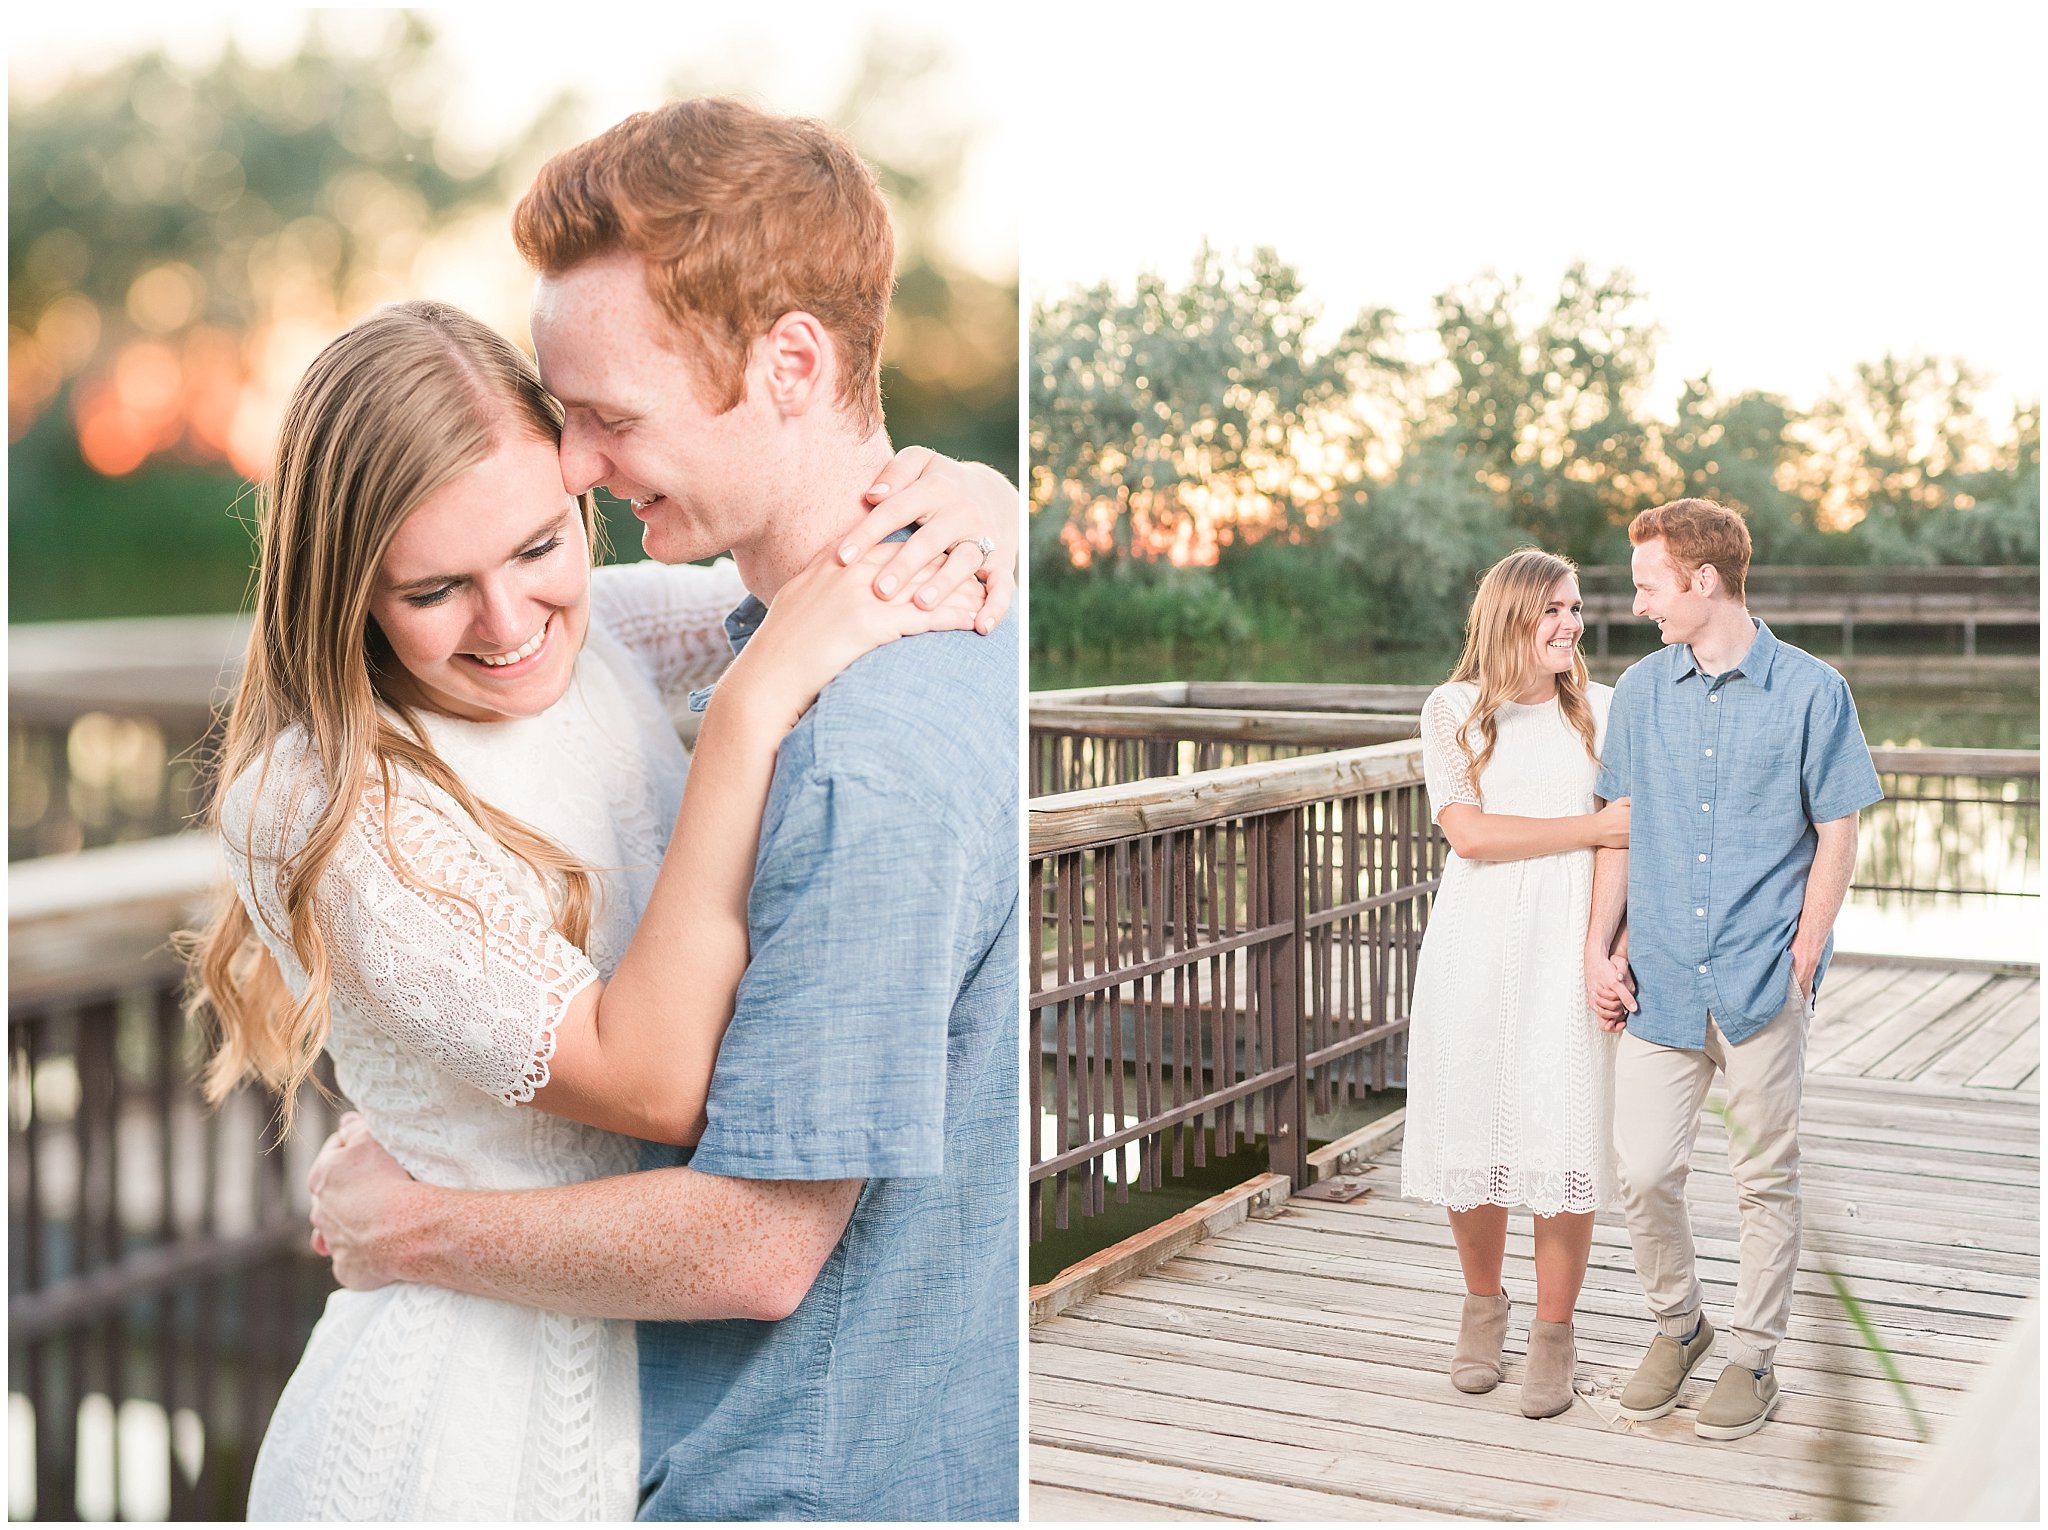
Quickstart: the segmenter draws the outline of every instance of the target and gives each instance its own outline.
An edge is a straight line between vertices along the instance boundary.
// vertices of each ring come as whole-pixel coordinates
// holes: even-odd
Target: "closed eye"
[[[417,608],[428,608],[442,603],[455,589],[456,583],[452,582],[431,591],[418,594],[410,594],[405,597],[407,603]]]
[[[537,545],[524,550],[517,555],[523,561],[536,561],[546,556],[562,544],[562,535],[556,533]]]

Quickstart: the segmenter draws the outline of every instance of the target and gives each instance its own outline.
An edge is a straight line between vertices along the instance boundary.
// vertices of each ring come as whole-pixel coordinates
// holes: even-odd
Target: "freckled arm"
[[[735,1318],[778,1320],[795,1310],[837,1244],[858,1199],[863,1181],[780,1181],[725,1178],[674,1166],[549,1189],[507,1192],[458,1191],[414,1183],[389,1201],[373,1261],[393,1279],[431,1284],[537,1307],[595,1317],[664,1320]]]
[[[1814,825],[1818,842],[1806,883],[1800,916],[1792,944],[1794,965],[1802,990],[1810,993],[1812,976],[1818,967],[1823,949],[1847,894],[1857,855],[1858,815],[1851,815]]]

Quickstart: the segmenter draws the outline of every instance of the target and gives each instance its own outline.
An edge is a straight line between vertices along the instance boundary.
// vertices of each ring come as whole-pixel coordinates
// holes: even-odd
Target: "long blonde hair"
[[[206,1099],[217,1104],[245,1080],[256,1078],[278,1092],[287,1132],[298,1087],[309,1075],[329,1032],[331,970],[314,902],[323,874],[365,799],[382,802],[386,851],[404,874],[393,840],[394,770],[402,768],[440,789],[549,887],[554,923],[576,945],[586,942],[593,905],[589,870],[546,836],[476,798],[433,748],[400,683],[405,678],[369,611],[378,568],[400,524],[426,498],[514,438],[559,441],[562,415],[526,357],[496,332],[446,303],[415,301],[380,308],[327,345],[297,384],[281,428],[276,463],[259,501],[259,548],[253,630],[222,743],[209,824],[219,831],[226,787],[256,767],[260,800],[281,738],[294,727],[305,734],[305,762],[327,789],[300,849],[255,842],[254,813],[239,847],[255,876],[274,875],[289,929],[281,931],[310,980],[295,1001],[240,898],[227,887],[207,925],[182,940],[188,957],[187,1014],[217,1027],[217,1045],[201,1078]],[[601,530],[590,494],[580,502],[594,561],[600,554]]]
[[[1476,683],[1479,691],[1472,709],[1458,730],[1458,744],[1466,757],[1476,786],[1497,745],[1497,709],[1522,691],[1530,679],[1533,637],[1552,590],[1563,577],[1577,574],[1577,566],[1568,559],[1526,546],[1505,556],[1483,575],[1467,619],[1465,644],[1451,681]],[[1587,696],[1589,676],[1583,655],[1575,647],[1572,667],[1555,678],[1560,712],[1582,738],[1589,757],[1597,760],[1594,719]],[[1467,735],[1476,722],[1482,740],[1476,751]]]

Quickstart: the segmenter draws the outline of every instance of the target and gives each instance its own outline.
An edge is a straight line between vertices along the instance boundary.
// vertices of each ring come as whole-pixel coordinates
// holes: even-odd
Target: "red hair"
[[[1688,581],[1701,565],[1713,565],[1726,592],[1739,603],[1745,599],[1745,581],[1752,550],[1751,537],[1741,516],[1729,508],[1703,498],[1686,498],[1640,512],[1631,522],[1627,532],[1633,547],[1662,537],[1682,580]]]
[[[894,243],[886,205],[873,172],[838,133],[814,120],[774,116],[728,98],[698,98],[632,115],[609,130],[549,160],[514,213],[513,234],[522,256],[544,275],[558,275],[589,259],[624,249],[646,262],[650,293],[681,334],[699,345],[698,368],[720,413],[742,401],[749,347],[785,313],[803,310],[820,320],[840,352],[837,400],[866,435],[881,427],[880,364],[883,334],[893,285]]]

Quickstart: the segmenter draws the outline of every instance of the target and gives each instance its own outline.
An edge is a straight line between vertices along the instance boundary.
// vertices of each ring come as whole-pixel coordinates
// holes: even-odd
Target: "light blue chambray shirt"
[[[1635,974],[1639,1010],[1629,1019],[1628,1032],[1653,1043],[1695,1050],[1704,1046],[1708,1015],[1737,1044],[1759,1030],[1783,1008],[1791,978],[1790,951],[1817,842],[1813,824],[1852,815],[1883,795],[1846,681],[1829,665],[1776,637],[1755,617],[1756,635],[1739,664],[1714,678],[1701,671],[1689,646],[1673,644],[1629,667],[1615,687],[1596,792],[1607,800],[1632,799],[1628,884],[1629,962]],[[1815,977],[1815,993],[1833,952],[1831,934]]]
[[[769,1179],[866,1179],[846,1232],[796,1312],[783,1322],[640,1323],[644,1519],[1014,1520],[1018,1513],[1019,964],[1018,641],[1014,619],[990,634],[937,632],[893,642],[863,657],[834,680],[782,745],[764,820],[749,908],[751,955],[710,1087],[707,1129],[693,1154],[650,1149],[648,1166],[687,1160],[706,1174]],[[737,651],[766,613],[751,597],[726,624]]]

